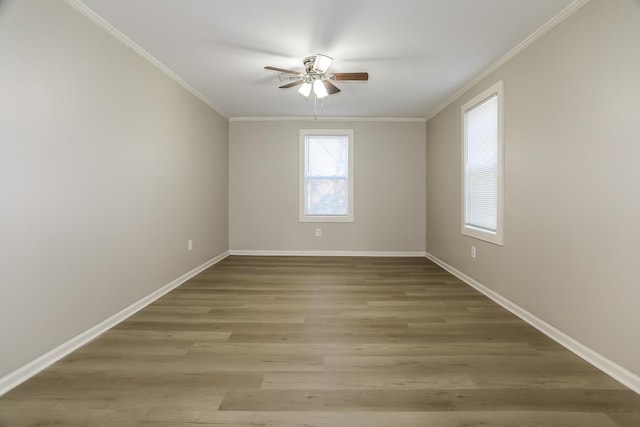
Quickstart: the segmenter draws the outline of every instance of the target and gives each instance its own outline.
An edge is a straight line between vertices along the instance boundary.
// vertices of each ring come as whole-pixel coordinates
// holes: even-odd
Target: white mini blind
[[[464,218],[465,226],[496,233],[498,225],[498,152],[499,148],[498,139],[498,94],[496,93],[465,111],[464,116],[465,162],[465,197]]]

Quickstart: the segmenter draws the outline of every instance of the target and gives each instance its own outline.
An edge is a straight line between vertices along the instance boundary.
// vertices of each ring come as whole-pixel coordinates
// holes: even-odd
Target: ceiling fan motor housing
[[[307,74],[311,73],[313,71],[313,67],[315,63],[315,60],[316,56],[311,56],[304,58],[303,63]]]

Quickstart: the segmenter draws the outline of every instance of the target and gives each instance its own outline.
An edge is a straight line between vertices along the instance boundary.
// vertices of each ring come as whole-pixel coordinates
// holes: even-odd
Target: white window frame
[[[462,143],[463,147],[462,170],[462,234],[498,245],[503,245],[504,189],[504,110],[503,81],[499,81],[463,105],[461,109],[462,127]],[[466,113],[472,110],[493,96],[497,96],[497,206],[496,231],[479,228],[466,223],[466,202],[467,198],[466,177],[467,142]]]
[[[354,158],[353,154],[354,150],[354,134],[352,129],[301,129],[299,143],[299,222],[354,222]],[[309,215],[305,214],[305,201],[306,179],[305,172],[306,150],[305,137],[314,135],[335,136],[347,136],[348,140],[348,163],[347,186],[348,195],[347,204],[347,215]]]

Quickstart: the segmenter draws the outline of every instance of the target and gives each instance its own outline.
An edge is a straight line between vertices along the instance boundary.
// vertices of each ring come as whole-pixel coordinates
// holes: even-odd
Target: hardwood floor
[[[230,257],[220,262],[80,349],[0,398],[0,426],[178,426],[201,425],[269,426],[640,426],[640,397],[424,258],[368,258]]]

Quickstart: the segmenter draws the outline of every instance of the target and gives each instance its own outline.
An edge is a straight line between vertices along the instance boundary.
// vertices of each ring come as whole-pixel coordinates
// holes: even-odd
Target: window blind
[[[465,225],[490,232],[496,232],[497,228],[498,198],[498,98],[495,94],[466,111],[464,115],[465,125]]]

